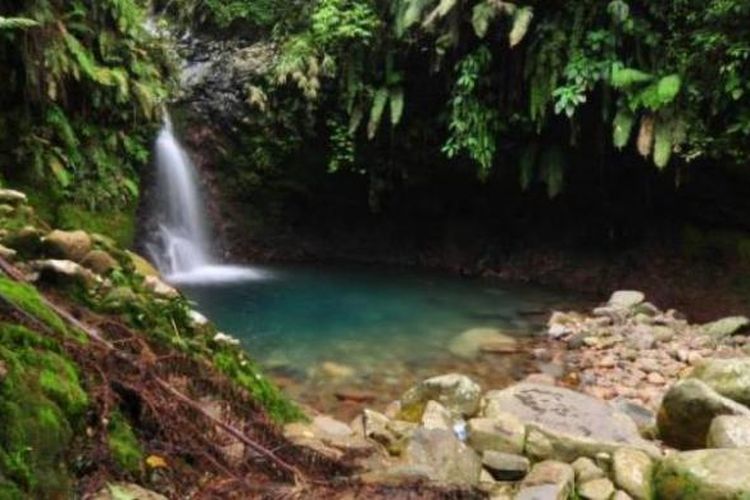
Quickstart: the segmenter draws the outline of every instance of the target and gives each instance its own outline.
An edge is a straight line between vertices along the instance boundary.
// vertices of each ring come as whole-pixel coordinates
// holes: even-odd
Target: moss
[[[8,498],[20,497],[51,498],[70,497],[72,486],[71,475],[65,465],[70,452],[69,446],[74,435],[84,427],[83,416],[88,405],[88,397],[80,382],[75,365],[61,353],[57,343],[21,326],[0,323],[0,357],[8,372],[0,385],[0,453],[0,492],[7,493]]]
[[[115,412],[111,416],[108,428],[108,446],[111,454],[117,465],[126,471],[135,474],[141,470],[144,455],[139,442],[127,420],[119,412]]]
[[[13,281],[3,276],[0,276],[0,294],[3,298],[52,329],[56,332],[66,335],[68,331],[60,317],[43,303],[41,297],[36,289],[30,285]]]
[[[90,233],[98,233],[110,237],[119,245],[125,248],[131,246],[134,240],[136,227],[135,214],[135,205],[121,211],[103,211],[99,212],[91,211],[73,204],[64,204],[58,208],[57,215],[55,222],[62,229],[82,229]]]
[[[290,401],[267,379],[261,374],[259,369],[250,361],[240,349],[226,348],[220,348],[213,356],[213,362],[218,369],[235,381],[252,394],[255,399],[263,406],[273,421],[283,423],[303,419],[304,415],[299,408]]]

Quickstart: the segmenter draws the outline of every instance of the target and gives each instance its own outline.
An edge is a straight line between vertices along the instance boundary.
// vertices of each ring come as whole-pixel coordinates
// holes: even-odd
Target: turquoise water
[[[549,309],[560,307],[564,297],[560,293],[536,287],[512,285],[484,279],[470,279],[447,274],[368,266],[285,266],[262,269],[264,277],[250,282],[183,286],[183,291],[197,303],[197,308],[227,333],[239,338],[248,351],[272,374],[302,392],[312,390],[323,391],[344,385],[362,389],[392,387],[395,393],[416,378],[450,370],[477,372],[481,368],[488,373],[479,378],[512,376],[513,366],[495,356],[484,363],[490,367],[479,366],[480,361],[457,358],[447,347],[457,335],[471,328],[490,328],[521,337],[540,332]],[[344,370],[329,369],[332,363]]]

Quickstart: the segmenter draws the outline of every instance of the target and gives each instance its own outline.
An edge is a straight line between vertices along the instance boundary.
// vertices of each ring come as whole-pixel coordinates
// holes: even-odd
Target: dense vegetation
[[[426,136],[439,135],[441,152],[447,157],[472,159],[483,178],[494,168],[515,169],[524,188],[536,180],[545,183],[551,197],[561,191],[569,158],[576,150],[603,157],[614,150],[637,151],[659,168],[705,158],[738,165],[746,162],[750,128],[750,28],[745,21],[750,15],[750,4],[744,1],[718,0],[707,3],[687,0],[666,3],[581,1],[552,6],[544,2],[521,4],[500,1],[412,0],[384,1],[356,0],[322,0],[310,7],[301,28],[281,38],[282,52],[275,70],[276,84],[293,83],[307,99],[325,111],[331,147],[331,168],[362,164],[357,155],[367,141],[379,141],[384,152],[428,145]]]
[[[30,187],[29,192],[45,198],[49,218],[61,218],[64,225],[91,224],[90,213],[119,213],[132,211],[138,198],[140,169],[148,161],[149,147],[160,112],[160,105],[167,93],[167,57],[162,45],[145,28],[147,8],[138,0],[79,1],[47,1],[30,0],[21,2],[0,1],[0,71],[4,76],[0,89],[0,171],[5,180]],[[111,232],[124,233],[126,241],[133,228],[116,227],[102,217],[98,222]],[[113,217],[111,222],[128,227],[128,217]]]

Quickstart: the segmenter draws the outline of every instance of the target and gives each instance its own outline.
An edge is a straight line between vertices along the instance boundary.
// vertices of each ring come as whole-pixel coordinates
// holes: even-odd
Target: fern
[[[32,19],[20,17],[4,17],[0,16],[0,31],[22,30],[26,30],[35,27],[40,26],[38,22]]]
[[[370,113],[370,118],[367,129],[368,138],[372,140],[375,136],[380,124],[382,116],[389,98],[389,93],[387,88],[381,88],[376,91]]]

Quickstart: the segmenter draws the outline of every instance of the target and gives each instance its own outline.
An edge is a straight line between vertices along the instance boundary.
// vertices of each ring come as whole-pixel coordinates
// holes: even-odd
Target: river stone
[[[628,448],[622,448],[615,451],[612,457],[612,471],[615,484],[634,498],[640,500],[648,500],[652,498],[652,488],[651,484],[653,472],[653,463],[650,457],[642,451]]]
[[[528,472],[530,467],[530,463],[529,459],[521,455],[505,453],[490,450],[483,453],[482,458],[482,464],[490,473],[494,479],[502,481],[516,481],[522,479]]]
[[[455,373],[451,373],[426,379],[411,388],[403,394],[400,400],[401,404],[400,419],[419,423],[427,401],[433,400],[443,405],[455,416],[471,417],[477,413],[481,396],[481,387],[467,376]]]
[[[719,394],[703,382],[697,379],[685,379],[674,384],[665,395],[658,413],[657,420],[660,438],[669,445],[681,449],[695,449],[704,447],[709,427],[713,419],[720,415],[733,415],[750,416],[750,410],[744,406]]]
[[[100,278],[77,263],[67,260],[48,259],[48,260],[33,261],[31,265],[33,269],[39,272],[42,280],[65,284],[79,284],[88,287],[92,286],[101,280]]]
[[[170,299],[179,297],[179,293],[176,289],[162,281],[161,279],[155,276],[147,276],[144,280],[144,287],[155,295],[159,297]]]
[[[721,395],[750,407],[750,358],[744,358],[716,359],[708,359],[697,365],[689,376],[701,380]]]
[[[630,417],[614,409],[604,401],[564,388],[537,384],[521,383],[501,391],[490,391],[484,396],[487,401],[485,415],[490,416],[499,411],[513,415],[527,426],[526,452],[535,459],[553,458],[570,461],[582,456],[595,457],[598,452],[611,452],[622,446],[634,446],[658,455],[656,447],[641,438],[636,425]]]
[[[443,483],[472,485],[478,482],[482,467],[480,458],[473,450],[457,439],[453,432],[441,429],[426,429],[420,428],[415,431],[404,452],[404,458],[408,464],[428,467],[430,471],[430,479]]]
[[[88,268],[98,274],[103,275],[116,268],[119,266],[118,262],[108,253],[102,250],[93,250],[88,252],[81,262],[83,266]]]
[[[18,191],[10,189],[0,189],[0,203],[15,204],[24,204],[28,202],[27,197],[25,193]]]
[[[517,343],[516,339],[507,335],[502,334],[499,330],[491,328],[473,328],[475,329],[466,330],[450,342],[448,349],[453,355],[470,360],[476,358],[485,346],[494,347],[502,346],[510,349],[514,349]]]
[[[574,472],[571,466],[565,463],[551,460],[547,460],[538,463],[533,466],[530,472],[522,482],[518,493],[514,500],[567,500],[573,490],[574,480]]]
[[[417,427],[416,424],[407,422],[390,420],[386,415],[369,409],[365,409],[362,414],[362,428],[364,436],[381,444],[392,454],[399,454],[403,449],[408,439]]]
[[[714,418],[710,426],[708,433],[706,446],[709,448],[737,448],[750,447],[750,417],[744,416],[739,416],[724,415]]]
[[[701,330],[703,334],[718,338],[721,338],[733,335],[745,329],[750,323],[750,319],[744,316],[730,316],[702,325]]]
[[[608,302],[608,305],[614,307],[628,309],[635,307],[644,302],[645,296],[642,292],[638,291],[624,290],[613,292]]]
[[[450,412],[442,405],[435,401],[429,400],[426,405],[421,420],[422,427],[429,429],[437,429],[452,430],[453,425]]]
[[[595,479],[606,477],[605,472],[591,459],[587,457],[580,457],[570,464],[574,468],[576,483],[583,483]]]
[[[750,490],[750,448],[739,448],[735,449],[709,449],[675,453],[664,459],[657,470],[654,482],[657,498],[672,499],[687,498],[705,500],[731,500],[747,498]]]
[[[581,499],[590,500],[609,500],[615,492],[615,488],[611,480],[607,478],[600,478],[596,479],[593,479],[583,483],[578,488],[578,494]]]
[[[468,440],[469,445],[479,452],[494,451],[512,453],[523,453],[525,437],[525,426],[513,415],[505,414],[507,415],[497,418],[480,418],[470,419],[467,424]]]
[[[83,230],[70,231],[54,230],[45,236],[43,240],[45,246],[53,257],[80,262],[82,261],[92,248],[93,243],[91,237]]]

